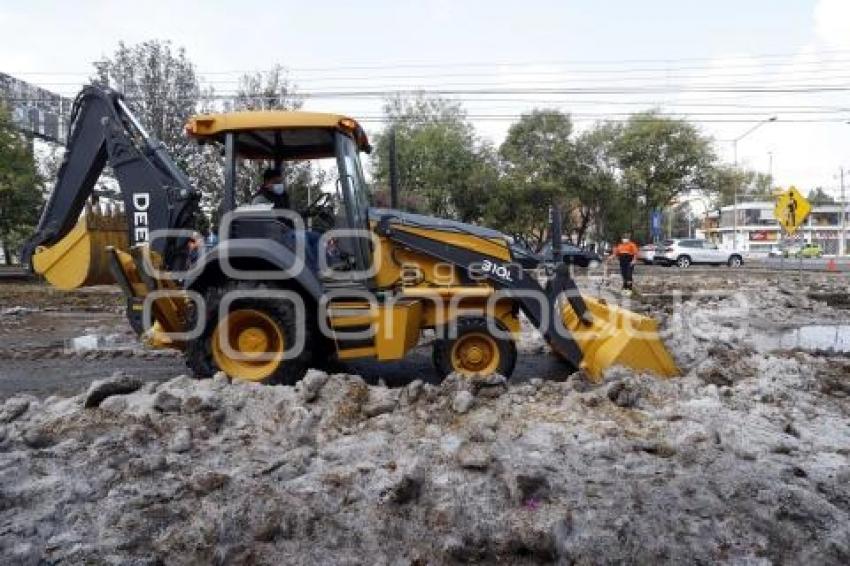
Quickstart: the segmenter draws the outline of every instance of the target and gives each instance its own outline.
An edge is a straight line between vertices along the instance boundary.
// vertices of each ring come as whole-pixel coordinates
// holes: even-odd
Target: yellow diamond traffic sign
[[[774,216],[787,233],[794,233],[807,217],[811,210],[811,205],[805,197],[792,185],[789,189],[781,193],[777,196],[776,205],[774,211]]]

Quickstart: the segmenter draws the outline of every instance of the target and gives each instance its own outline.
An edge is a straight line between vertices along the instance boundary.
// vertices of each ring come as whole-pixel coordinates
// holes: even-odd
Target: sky
[[[498,145],[516,116],[538,106],[571,112],[579,130],[600,119],[624,119],[630,112],[653,108],[690,119],[714,139],[719,158],[733,162],[733,140],[772,115],[778,117],[737,141],[739,164],[773,174],[779,186],[822,187],[839,196],[838,167],[850,165],[850,0],[715,0],[708,2],[673,0],[630,0],[420,1],[364,0],[344,3],[243,0],[239,2],[148,1],[132,4],[102,0],[0,2],[0,70],[71,97],[92,73],[92,63],[112,53],[120,40],[130,44],[150,39],[168,40],[186,49],[204,83],[222,94],[233,90],[239,74],[283,65],[305,100],[305,109],[337,111],[361,119],[369,132],[380,130],[381,91],[420,89],[450,91],[463,102],[480,136]],[[361,95],[338,96],[347,90]]]

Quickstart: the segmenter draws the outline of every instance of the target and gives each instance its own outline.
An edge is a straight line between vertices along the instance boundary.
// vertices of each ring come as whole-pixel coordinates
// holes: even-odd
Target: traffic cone
[[[838,271],[836,262],[834,258],[831,258],[827,263],[826,267],[828,272],[829,271]]]

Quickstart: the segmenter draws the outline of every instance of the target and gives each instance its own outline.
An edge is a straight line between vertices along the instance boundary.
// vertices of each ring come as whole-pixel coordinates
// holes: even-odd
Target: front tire
[[[208,288],[205,295],[206,324],[200,336],[188,342],[185,352],[185,362],[198,378],[210,377],[218,371],[223,371],[232,378],[268,384],[292,385],[304,376],[311,358],[311,325],[309,321],[297,321],[295,305],[289,300],[281,298],[241,297],[231,302],[227,316],[219,318],[221,303],[228,292],[233,291],[270,290],[264,283],[239,282]],[[300,351],[290,353],[286,360],[283,353],[297,344],[298,332],[304,332],[304,344]],[[197,317],[195,311],[190,309],[189,328],[194,327]],[[297,322],[303,322],[304,329],[298,327]]]
[[[740,266],[744,263],[741,257],[736,255],[730,257],[728,261],[728,265],[735,268],[742,267]]]
[[[450,374],[455,372],[466,378],[472,379],[493,374],[500,374],[509,379],[514,370],[517,358],[516,346],[513,340],[493,335],[488,327],[487,320],[480,318],[458,320],[457,337],[452,339],[439,339],[434,342],[433,353],[433,364],[441,380]]]

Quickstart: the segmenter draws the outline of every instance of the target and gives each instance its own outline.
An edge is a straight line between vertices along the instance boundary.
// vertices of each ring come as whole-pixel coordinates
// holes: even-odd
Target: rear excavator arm
[[[191,187],[185,175],[171,159],[162,143],[148,134],[127,107],[121,95],[109,89],[89,85],[77,96],[71,114],[69,139],[56,182],[41,216],[36,233],[26,244],[22,254],[24,262],[33,265],[33,256],[50,250],[73,232],[96,182],[107,163],[112,167],[121,189],[127,225],[127,242],[130,248],[142,244],[148,244],[160,259],[165,270],[179,270],[185,267],[188,233],[161,238],[151,238],[153,231],[165,229],[176,230],[192,228],[200,194]],[[96,250],[93,255],[105,254],[105,250]]]

